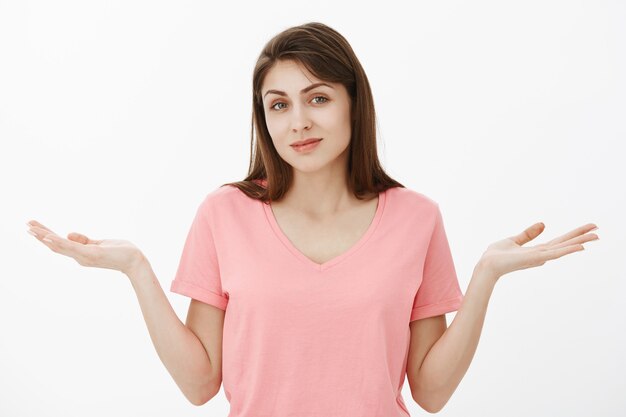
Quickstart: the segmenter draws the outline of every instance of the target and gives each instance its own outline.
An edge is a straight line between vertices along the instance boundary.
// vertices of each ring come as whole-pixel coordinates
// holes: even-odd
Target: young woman
[[[518,234],[489,245],[477,264],[465,295],[461,292],[438,203],[392,179],[383,170],[377,158],[374,104],[367,77],[348,42],[336,31],[318,22],[286,29],[268,42],[258,58],[253,77],[252,152],[249,173],[243,181],[225,184],[207,194],[196,211],[170,291],[191,297],[186,325],[178,319],[147,260],[132,243],[122,240],[95,240],[74,232],[65,240],[37,221],[29,221],[30,231],[53,251],[73,258],[82,265],[120,270],[130,278],[158,355],[186,397],[198,406],[214,397],[222,385],[231,407],[230,417],[273,416],[408,416],[401,392],[406,374],[414,401],[431,413],[442,409],[467,371],[478,343],[490,295],[498,279],[509,272],[532,267],[583,249],[582,243],[598,239],[590,223],[541,245],[523,247],[541,233],[545,225],[537,223]],[[445,313],[458,311],[448,328]]]

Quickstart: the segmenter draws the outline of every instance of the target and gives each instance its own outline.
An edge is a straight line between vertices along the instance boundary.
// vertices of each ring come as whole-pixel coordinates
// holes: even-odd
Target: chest
[[[322,264],[346,252],[359,241],[367,231],[373,221],[377,207],[378,199],[371,199],[354,208],[334,217],[322,220],[315,220],[302,215],[278,204],[274,204],[272,211],[277,222],[284,235],[289,239],[293,246],[305,256],[317,264]]]

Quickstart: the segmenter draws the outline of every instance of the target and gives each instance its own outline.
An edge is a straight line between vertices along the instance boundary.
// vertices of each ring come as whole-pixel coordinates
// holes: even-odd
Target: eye
[[[323,99],[323,101],[317,103],[321,104],[325,103],[329,101],[330,100],[323,96],[316,96],[311,100],[319,99]],[[283,102],[277,102],[270,106],[270,110],[276,111],[281,110],[274,107],[280,104],[286,104]]]
[[[280,109],[277,109],[274,107],[280,104],[286,104],[282,102],[278,102],[276,103],[271,106],[270,105],[270,109],[276,111]]]
[[[317,98],[325,99],[324,100],[322,103],[324,103],[329,100],[325,97],[323,96],[317,96],[313,98],[313,100]]]

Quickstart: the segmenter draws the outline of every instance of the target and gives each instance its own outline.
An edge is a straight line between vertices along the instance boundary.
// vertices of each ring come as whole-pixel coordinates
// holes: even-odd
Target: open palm
[[[521,247],[525,244],[534,239],[543,232],[545,225],[541,223],[536,223],[519,234],[496,242],[490,245],[481,257],[481,264],[498,277],[513,271],[544,265],[546,261],[559,258],[570,253],[584,250],[583,243],[599,239],[597,235],[589,232],[597,228],[595,224],[589,224],[577,228],[548,242],[530,247]]]
[[[30,227],[30,232],[39,240],[53,251],[67,256],[72,258],[81,265],[85,266],[111,269],[120,271],[126,273],[137,263],[141,261],[142,253],[137,247],[127,240],[111,239],[93,240],[82,234],[76,233],[71,233],[67,235],[67,239],[60,236],[42,224],[34,220],[32,220],[26,224]]]

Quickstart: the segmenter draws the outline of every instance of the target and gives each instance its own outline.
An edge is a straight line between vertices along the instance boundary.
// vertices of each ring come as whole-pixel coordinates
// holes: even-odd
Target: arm
[[[220,383],[206,349],[201,341],[191,330],[183,324],[176,314],[163,291],[147,259],[145,259],[126,273],[135,291],[153,343],[159,357],[187,399],[194,405],[203,405],[219,391]]]
[[[424,356],[419,354],[409,356],[408,375],[411,390],[414,400],[428,412],[435,413],[443,408],[456,389],[468,369],[477,347],[486,313],[488,302],[496,282],[497,278],[479,264],[474,269],[473,275],[465,295],[463,302],[450,326],[446,329],[445,314],[443,320],[429,326],[430,332],[435,334],[444,330],[442,335],[438,338]],[[420,348],[414,351],[419,352]]]
[[[152,340],[160,358],[185,396],[195,405],[204,404],[218,392],[221,384],[221,351],[224,311],[216,307],[192,300],[187,317],[187,325],[183,325],[176,315],[155,276],[148,261],[137,247],[128,241],[119,239],[108,239],[96,240],[79,233],[70,233],[66,240],[39,222],[32,220],[28,224],[30,233],[56,253],[71,257],[83,266],[105,268],[123,272],[129,279],[135,291]]]
[[[413,370],[409,376],[413,398],[426,410],[433,413],[442,409],[452,395],[468,368],[477,347],[489,300],[496,282],[502,276],[511,272],[544,265],[547,261],[557,259],[569,254],[584,250],[583,243],[600,239],[597,235],[588,233],[598,227],[592,223],[581,226],[547,242],[530,247],[525,245],[544,231],[544,223],[536,223],[518,234],[498,241],[489,246],[476,266],[462,304],[449,328],[437,339],[438,333],[443,328],[432,325],[419,325],[415,328],[426,329],[425,345],[431,340],[437,341],[428,350],[422,362],[420,355],[416,353],[406,368]],[[424,346],[412,350],[416,352],[425,352]]]

